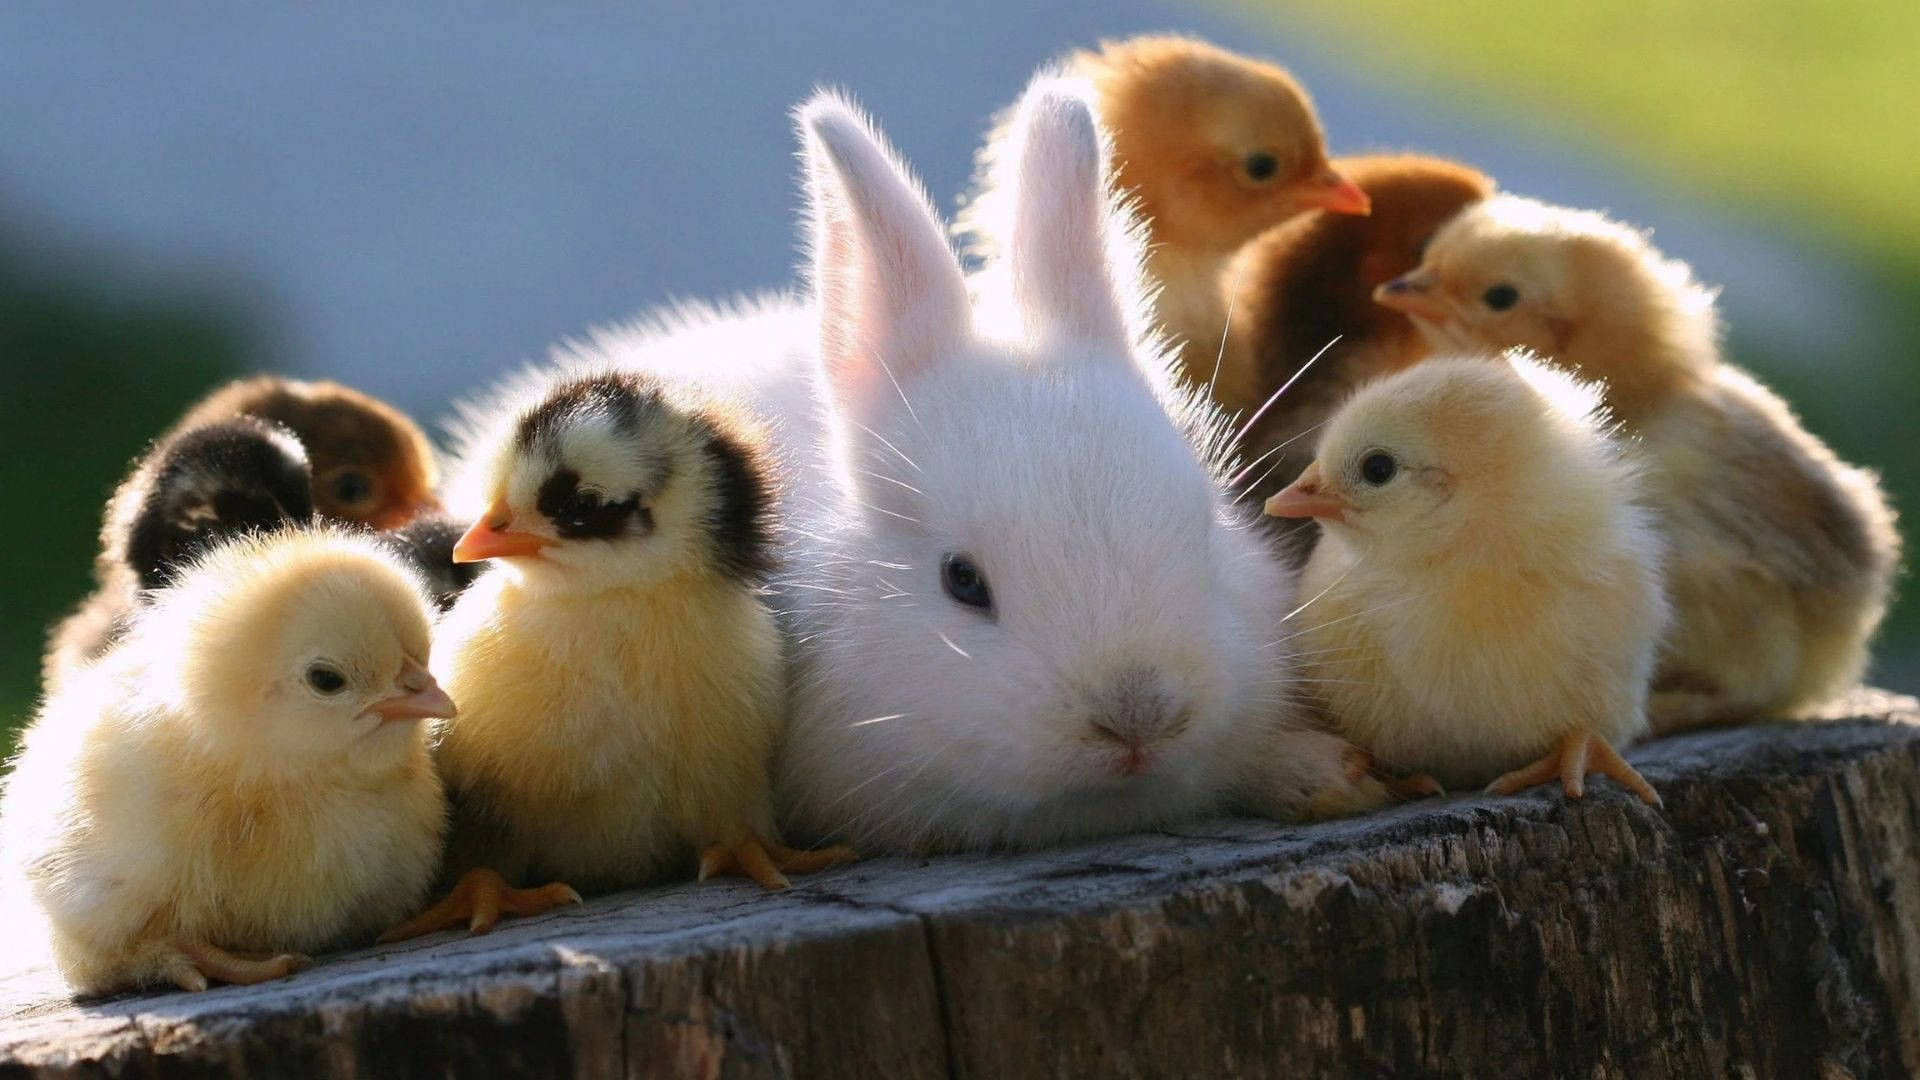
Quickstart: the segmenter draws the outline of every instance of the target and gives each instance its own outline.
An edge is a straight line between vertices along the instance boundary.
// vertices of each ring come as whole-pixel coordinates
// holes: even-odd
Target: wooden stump
[[[1248,1076],[1893,1077],[1920,1074],[1920,715],[1913,700],[1866,691],[1843,704],[1847,721],[1711,731],[1649,744],[1629,756],[1666,797],[1666,812],[1649,809],[1602,780],[1578,803],[1545,788],[1506,800],[1467,795],[1306,828],[1232,819],[1029,855],[876,860],[806,879],[781,896],[730,882],[620,894],[472,938],[448,935],[339,955],[276,985],[71,1003],[40,967],[0,977],[0,1076],[796,1076]]]

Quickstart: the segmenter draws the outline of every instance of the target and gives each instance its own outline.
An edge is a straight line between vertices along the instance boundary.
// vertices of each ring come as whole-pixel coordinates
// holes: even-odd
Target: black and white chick
[[[461,703],[460,716],[438,728],[436,759],[456,807],[447,870],[465,873],[448,899],[388,936],[395,939],[459,924],[485,930],[497,912],[526,914],[569,900],[571,888],[515,889],[533,880],[559,879],[589,891],[608,891],[678,875],[740,873],[771,889],[787,885],[782,871],[806,872],[849,859],[847,850],[797,851],[784,846],[773,822],[769,775],[785,703],[781,636],[759,587],[771,564],[771,466],[756,428],[721,405],[641,374],[591,371],[556,376],[490,410],[468,440],[448,498],[475,518],[454,549],[456,562],[497,561],[455,604],[439,623],[435,674]]]

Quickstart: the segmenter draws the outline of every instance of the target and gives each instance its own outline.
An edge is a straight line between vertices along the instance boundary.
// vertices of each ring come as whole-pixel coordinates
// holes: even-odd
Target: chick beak
[[[1307,206],[1341,214],[1368,215],[1371,210],[1371,197],[1352,181],[1336,170],[1328,167],[1301,186],[1300,199]]]
[[[408,657],[395,683],[396,695],[377,702],[369,709],[386,721],[422,718],[450,718],[456,715],[456,705],[427,670],[417,662]]]
[[[1264,510],[1268,515],[1283,518],[1312,518],[1344,522],[1348,504],[1338,496],[1324,491],[1319,463],[1316,461],[1308,466],[1292,485],[1267,500]]]
[[[496,558],[537,556],[542,549],[556,545],[556,541],[532,533],[511,531],[512,515],[503,504],[497,502],[463,534],[453,549],[452,562],[467,563]]]
[[[1446,318],[1446,309],[1432,294],[1433,281],[1430,275],[1420,270],[1414,270],[1381,284],[1373,291],[1373,299],[1379,304],[1417,319],[1423,319],[1433,322],[1443,322]]]

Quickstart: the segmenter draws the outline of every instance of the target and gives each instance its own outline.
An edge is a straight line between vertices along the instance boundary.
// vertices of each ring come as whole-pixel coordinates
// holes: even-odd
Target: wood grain
[[[1601,781],[1577,804],[1544,789],[1508,799],[1461,796],[1310,827],[1230,819],[1040,853],[869,862],[819,875],[778,896],[732,881],[610,896],[471,938],[451,934],[338,955],[275,985],[70,1002],[44,966],[0,973],[0,1076],[702,1076],[1559,1076],[1896,1077],[1920,1073],[1920,713],[1913,700],[1864,691],[1835,708],[1842,721],[1715,730],[1651,743],[1629,755],[1668,802],[1657,812]]]

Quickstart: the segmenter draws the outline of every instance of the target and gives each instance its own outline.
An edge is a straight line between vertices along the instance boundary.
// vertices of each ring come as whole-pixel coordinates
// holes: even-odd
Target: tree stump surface
[[[1837,705],[1833,721],[1711,730],[1649,743],[1628,754],[1667,801],[1655,811],[1601,779],[1577,802],[1548,787],[1505,799],[1466,794],[1308,827],[1226,819],[1031,854],[877,859],[803,879],[781,895],[736,882],[680,885],[609,896],[473,937],[449,934],[329,956],[311,970],[269,985],[72,1002],[44,966],[0,973],[0,1076],[947,1076],[1241,1076],[1894,1077],[1920,1074],[1920,713],[1913,699],[1865,690]]]

